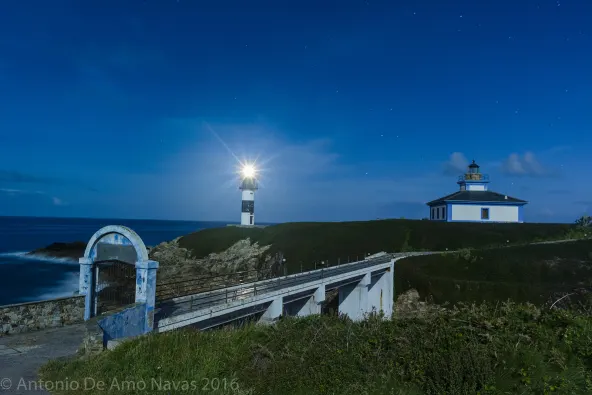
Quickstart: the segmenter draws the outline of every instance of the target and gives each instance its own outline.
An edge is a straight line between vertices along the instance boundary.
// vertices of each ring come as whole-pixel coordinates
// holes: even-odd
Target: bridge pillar
[[[89,258],[84,257],[79,259],[80,268],[79,281],[79,295],[85,295],[85,303],[84,320],[89,320],[91,317],[91,310],[93,303],[93,293],[92,291],[94,286],[93,283],[93,260]]]
[[[370,285],[368,293],[368,311],[372,312],[374,309],[376,313],[382,312],[386,318],[390,318],[392,316],[393,302],[393,291],[394,283],[393,285],[394,275],[394,263],[392,263],[388,270],[374,279]]]
[[[291,314],[296,316],[301,317],[312,315],[318,315],[322,313],[322,304],[325,300],[325,284],[321,284],[309,298],[296,301],[293,303],[293,307],[289,309]]]
[[[339,306],[338,308],[339,314],[344,314],[354,321],[360,321],[364,319],[364,315],[368,312],[368,291],[370,284],[371,274],[369,271],[358,283],[349,284],[339,288],[338,292],[339,302]]]
[[[152,332],[154,325],[154,312],[156,296],[156,272],[159,266],[158,261],[147,260],[136,262],[136,288],[135,303],[144,303],[146,306],[145,310],[144,333]]]
[[[259,320],[259,323],[264,324],[271,324],[277,320],[282,314],[283,306],[283,299],[281,296],[274,299],[273,300],[267,309],[263,314]]]

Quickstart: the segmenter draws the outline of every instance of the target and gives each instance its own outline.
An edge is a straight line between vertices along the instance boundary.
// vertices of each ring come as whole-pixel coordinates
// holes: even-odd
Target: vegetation
[[[588,228],[592,226],[592,217],[588,215],[584,215],[575,221],[576,226],[583,228]]]
[[[395,264],[395,287],[398,295],[411,287],[419,290],[421,296],[439,303],[454,302],[453,308],[432,310],[430,314],[397,315],[390,321],[374,315],[359,324],[334,315],[284,319],[274,326],[247,325],[238,329],[201,332],[189,329],[147,336],[126,342],[114,350],[88,357],[50,362],[41,369],[41,379],[47,382],[90,383],[84,392],[89,394],[200,393],[223,394],[374,394],[425,395],[580,394],[592,393],[592,240],[526,245],[528,242],[582,237],[590,231],[588,225],[494,224],[452,224],[423,221],[394,220],[329,224],[299,223],[278,225],[262,229],[226,228],[201,231],[182,238],[179,244],[191,249],[196,258],[224,250],[237,241],[248,237],[264,245],[272,244],[274,251],[283,251],[292,262],[310,262],[346,254],[363,256],[366,251],[458,250],[454,252],[408,258]],[[563,301],[580,302],[579,309],[557,302],[562,295],[571,295]],[[72,393],[71,387],[61,389],[56,385],[53,394]]]
[[[358,259],[367,254],[382,251],[392,252],[429,250],[434,251],[454,250],[464,248],[478,248],[522,244],[538,241],[583,237],[583,231],[575,225],[559,224],[501,224],[453,223],[413,220],[378,220],[374,221],[329,223],[287,223],[261,228],[247,228],[231,227],[202,230],[183,237],[179,240],[179,245],[190,250],[195,258],[202,258],[213,252],[217,253],[225,250],[238,241],[248,237],[262,245],[272,245],[269,254],[283,252],[290,272],[299,271],[301,267],[305,270],[314,268],[315,262],[325,261],[332,265]]]
[[[105,383],[105,389],[84,391],[89,394],[132,394],[155,393],[179,394],[194,393],[231,394],[357,394],[482,394],[583,394],[592,392],[592,317],[561,310],[541,310],[533,305],[506,304],[461,306],[430,319],[426,318],[383,320],[373,316],[363,323],[354,323],[346,319],[333,316],[315,316],[302,319],[284,319],[275,326],[247,326],[239,330],[222,330],[207,332],[184,330],[149,336],[127,342],[114,350],[86,359],[52,362],[42,368],[41,379],[53,382],[64,380],[83,383],[86,378]],[[66,394],[72,392],[55,390],[53,394]],[[192,383],[198,388],[190,390]]]
[[[395,263],[395,288],[398,293],[411,288],[417,289],[422,298],[431,298],[435,303],[453,302],[470,302],[494,301],[510,299],[516,302],[530,302],[540,306],[558,295],[573,292],[579,295],[576,299],[580,300],[592,292],[592,240],[582,240],[571,242],[533,245],[481,250],[462,249],[455,253],[412,257]]]

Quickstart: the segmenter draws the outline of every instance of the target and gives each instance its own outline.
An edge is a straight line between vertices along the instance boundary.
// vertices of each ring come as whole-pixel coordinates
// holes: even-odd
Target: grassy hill
[[[328,316],[281,320],[276,326],[248,326],[240,329],[203,332],[184,330],[148,336],[126,342],[111,352],[105,352],[91,358],[71,361],[52,361],[41,369],[41,379],[50,383],[91,383],[84,392],[90,395],[109,394],[226,394],[313,395],[318,394],[353,395],[366,394],[420,395],[453,394],[457,395],[550,394],[592,394],[592,320],[590,316],[559,310],[545,311],[532,306],[506,304],[499,306],[479,306],[444,312],[434,319],[422,318],[386,321],[373,319],[360,323]],[[76,393],[62,388],[54,386],[53,395]],[[103,383],[100,388],[92,383]]]
[[[431,296],[436,303],[465,301],[469,302],[496,301],[510,299],[517,302],[529,302],[539,305],[555,295],[572,291],[579,288],[587,288],[592,290],[592,239],[571,242],[520,246],[496,249],[476,250],[463,250],[458,253],[411,257],[400,261],[395,264],[395,288],[398,294],[410,288],[417,289],[423,298]]]
[[[449,223],[414,220],[377,220],[373,221],[326,223],[288,223],[261,228],[245,228],[231,227],[202,230],[182,237],[179,242],[180,246],[191,250],[195,257],[201,258],[213,252],[221,252],[240,240],[248,237],[262,245],[273,245],[269,253],[282,252],[286,258],[288,267],[295,271],[299,270],[301,266],[305,269],[313,269],[315,261],[328,261],[333,265],[351,260],[362,257],[367,254],[382,251],[392,252],[429,250],[433,251],[466,248],[479,248],[512,244],[521,244],[531,242],[566,238],[575,230],[575,226],[564,224],[491,224],[469,223]]]
[[[435,302],[488,301],[481,305],[457,304],[457,308],[407,319],[397,315],[391,320],[381,320],[374,317],[360,323],[333,316],[282,319],[274,326],[246,326],[241,329],[200,332],[189,329],[147,336],[127,342],[113,351],[82,359],[49,362],[40,372],[41,379],[52,382],[64,381],[84,383],[85,378],[106,384],[107,391],[93,387],[87,393],[141,394],[145,393],[278,394],[294,395],[329,394],[457,395],[548,394],[592,394],[592,315],[578,311],[542,308],[530,304],[502,303],[508,298],[540,304],[550,296],[582,287],[592,287],[592,240],[550,244],[524,245],[529,242],[565,238],[576,234],[572,226],[540,224],[451,224],[422,221],[393,220],[343,223],[291,223],[260,229],[228,228],[204,230],[180,239],[181,246],[191,249],[197,257],[224,250],[237,241],[249,237],[263,244],[272,244],[274,251],[282,251],[291,262],[304,262],[381,251],[461,249],[454,253],[416,257],[398,261],[395,267],[396,294],[410,288],[418,289],[423,297],[433,295]],[[509,244],[516,246],[498,248],[484,248]],[[69,393],[58,389],[52,394]]]

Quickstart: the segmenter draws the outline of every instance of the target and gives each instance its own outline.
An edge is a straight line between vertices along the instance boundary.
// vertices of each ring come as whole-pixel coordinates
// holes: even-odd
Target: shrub
[[[592,317],[561,310],[541,310],[529,304],[502,304],[462,305],[429,319],[425,318],[383,320],[373,316],[358,324],[345,318],[322,316],[282,320],[275,326],[247,326],[240,329],[203,332],[184,330],[149,336],[125,343],[116,349],[85,360],[53,361],[41,369],[41,379],[78,381],[86,377],[109,383],[115,380],[142,380],[148,383],[154,378],[179,382],[184,380],[204,383],[217,377],[220,382],[235,383],[234,389],[209,393],[244,394],[453,394],[457,395],[472,394],[583,394],[592,392],[591,355]],[[90,395],[102,393],[135,394],[142,391],[87,391]],[[167,394],[180,394],[188,392],[172,388]],[[56,390],[55,394],[67,394]]]

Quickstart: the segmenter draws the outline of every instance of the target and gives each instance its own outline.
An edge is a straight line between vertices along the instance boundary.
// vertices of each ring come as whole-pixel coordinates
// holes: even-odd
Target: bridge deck
[[[347,278],[347,274],[385,264],[392,260],[413,255],[421,255],[426,253],[400,253],[396,254],[390,254],[375,258],[328,268],[320,269],[298,274],[238,285],[222,289],[199,293],[193,295],[176,298],[158,303],[155,318],[156,326],[161,320],[182,315],[193,312],[205,310],[227,304],[241,301],[246,303],[250,299],[270,293],[279,294],[288,290],[293,291],[298,286],[303,286],[303,294],[299,297],[306,297],[306,284],[321,282],[325,284],[327,290],[334,289],[359,279],[360,275]],[[291,298],[295,300],[299,298],[292,294]],[[372,274],[379,274],[379,271]]]

